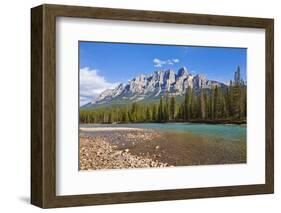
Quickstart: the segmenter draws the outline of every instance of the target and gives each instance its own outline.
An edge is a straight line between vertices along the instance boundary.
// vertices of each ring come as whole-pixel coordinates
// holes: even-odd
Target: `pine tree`
[[[193,114],[194,110],[194,95],[193,90],[190,86],[189,89],[188,93],[189,95],[188,106],[187,111],[188,109],[188,118],[191,119],[189,118],[194,118]]]
[[[201,87],[200,94],[200,102],[201,114],[201,118],[204,119],[205,119],[206,115],[206,107],[205,98],[204,91]]]
[[[188,120],[189,118],[189,86],[186,90],[184,102],[183,113],[183,119]]]
[[[180,116],[179,115],[180,119],[184,120],[185,118],[185,103],[182,103],[180,106],[179,112]]]
[[[134,103],[133,102],[131,110],[130,117],[131,122],[137,122],[137,105],[138,104]]]
[[[157,121],[158,118],[157,115],[158,117],[157,112],[157,106],[155,103],[153,106],[152,116],[152,120],[155,121]]]
[[[176,106],[175,97],[173,97],[175,96],[171,97],[170,102],[170,117],[173,121],[175,118],[175,110]]]
[[[234,119],[239,119],[240,117],[240,89],[239,87],[241,86],[237,85],[234,85],[233,88],[233,103],[232,101],[233,107],[233,115]]]
[[[163,99],[164,98],[160,97],[160,100],[158,108],[158,121],[163,121]]]
[[[121,120],[123,123],[127,123],[129,119],[128,115],[128,111],[126,107],[122,113],[122,117]]]
[[[213,106],[212,119],[216,119],[217,117],[217,112],[218,108],[217,110],[218,95],[218,88],[216,85],[215,88],[213,90]]]
[[[145,121],[151,121],[151,115],[149,107],[146,107],[146,117]]]
[[[169,112],[170,114],[169,105],[169,101],[168,96],[166,96],[165,101],[163,112],[163,120],[168,121],[169,119]]]
[[[108,123],[113,123],[112,112],[109,112],[108,119]]]

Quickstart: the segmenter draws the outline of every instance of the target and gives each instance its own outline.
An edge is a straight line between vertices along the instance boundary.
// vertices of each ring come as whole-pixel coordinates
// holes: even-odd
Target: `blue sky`
[[[161,70],[172,69],[176,71],[182,66],[186,66],[191,73],[205,74],[208,79],[223,82],[227,82],[233,78],[234,72],[239,64],[242,78],[246,81],[246,60],[247,50],[244,48],[227,48],[211,47],[189,46],[161,45],[134,44],[116,43],[92,42],[79,41],[80,91],[80,102],[87,102],[89,98],[95,96],[105,88],[111,88],[115,86],[119,83],[124,83],[136,76],[142,74],[149,74],[156,70]],[[94,84],[97,86],[90,86]]]

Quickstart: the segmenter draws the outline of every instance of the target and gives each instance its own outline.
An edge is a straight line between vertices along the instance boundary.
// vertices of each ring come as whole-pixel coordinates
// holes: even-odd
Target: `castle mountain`
[[[104,91],[98,96],[89,103],[82,107],[95,107],[99,105],[104,105],[125,102],[149,101],[150,100],[159,100],[160,97],[165,95],[172,96],[181,96],[185,94],[187,88],[192,88],[196,92],[200,91],[200,89],[210,89],[215,86],[224,88],[228,86],[224,83],[208,79],[203,75],[190,73],[186,67],[181,67],[177,72],[171,69],[165,70],[157,70],[151,74],[145,75],[140,75],[136,77],[129,81],[125,84],[121,83],[116,88],[112,89],[108,89]]]

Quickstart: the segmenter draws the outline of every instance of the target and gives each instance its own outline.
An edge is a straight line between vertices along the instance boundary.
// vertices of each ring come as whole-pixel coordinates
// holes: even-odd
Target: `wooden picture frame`
[[[52,5],[45,4],[31,9],[31,120],[31,203],[39,207],[45,208],[122,203],[124,203],[171,200],[214,197],[261,194],[274,193],[274,19],[240,17],[178,13],[132,10],[86,7],[74,6]],[[136,21],[185,24],[257,28],[265,29],[266,39],[266,118],[266,150],[265,184],[215,187],[150,191],[130,192],[80,195],[56,196],[56,39],[56,17],[90,18],[101,19]]]

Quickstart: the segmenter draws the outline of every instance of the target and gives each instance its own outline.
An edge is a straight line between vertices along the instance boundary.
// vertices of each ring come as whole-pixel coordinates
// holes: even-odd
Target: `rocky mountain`
[[[149,99],[159,99],[163,95],[175,96],[184,95],[188,87],[191,87],[195,92],[200,90],[200,88],[210,89],[214,86],[222,87],[226,87],[226,85],[220,82],[209,80],[203,75],[198,74],[194,75],[189,72],[186,67],[182,67],[176,72],[173,70],[169,69],[165,71],[161,70],[156,71],[149,75],[142,75],[138,76],[131,80],[126,84],[119,84],[116,88],[112,89],[108,89],[104,91],[97,97],[93,99],[94,100],[83,107],[92,107],[96,105],[107,104],[116,101],[139,101]]]

